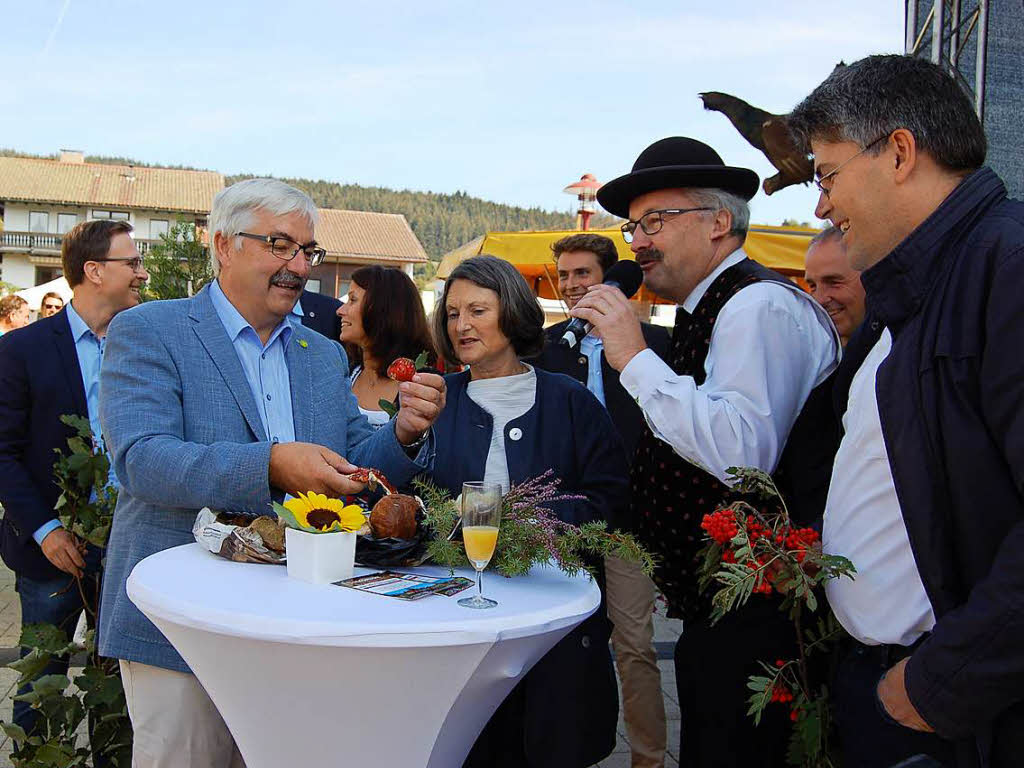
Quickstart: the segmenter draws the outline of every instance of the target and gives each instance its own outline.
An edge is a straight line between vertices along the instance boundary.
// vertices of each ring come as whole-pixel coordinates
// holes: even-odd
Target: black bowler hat
[[[702,142],[687,137],[669,137],[653,143],[640,154],[633,166],[632,172],[604,184],[596,195],[601,206],[614,215],[628,219],[630,201],[643,194],[655,190],[673,188],[718,188],[737,195],[748,201],[755,195],[759,187],[759,178],[754,171],[744,168],[726,166],[716,151]]]

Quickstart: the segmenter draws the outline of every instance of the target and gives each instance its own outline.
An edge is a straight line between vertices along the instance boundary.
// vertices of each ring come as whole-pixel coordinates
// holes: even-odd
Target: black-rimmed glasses
[[[682,208],[662,209],[650,211],[641,216],[638,220],[629,220],[620,226],[624,241],[628,244],[632,242],[635,230],[638,225],[646,235],[651,236],[660,232],[664,225],[664,216],[674,215],[698,211],[709,211],[714,209],[707,207],[695,207],[693,208]]]
[[[326,250],[317,246],[313,243],[302,245],[286,237],[281,236],[261,235],[243,232],[237,232],[238,236],[260,241],[269,245],[272,254],[276,257],[289,262],[296,257],[300,251],[304,254],[307,264],[311,267],[319,266],[323,261],[326,255]]]
[[[889,134],[887,133],[866,145],[864,148],[840,164],[833,170],[817,179],[813,180],[815,185],[824,196],[828,198],[834,182],[833,180],[827,188],[823,183],[834,178],[843,167],[882,141],[888,138]]]
[[[102,262],[121,262],[127,264],[132,270],[134,272],[138,273],[145,270],[145,265],[142,256],[135,256],[137,257],[125,258],[103,258],[89,259],[89,261]]]

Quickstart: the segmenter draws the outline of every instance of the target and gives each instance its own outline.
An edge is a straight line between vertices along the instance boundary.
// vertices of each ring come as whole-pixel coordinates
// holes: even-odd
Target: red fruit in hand
[[[416,371],[416,367],[413,361],[408,358],[402,357],[395,360],[390,364],[387,370],[387,376],[392,379],[401,382],[406,382],[411,381]]]

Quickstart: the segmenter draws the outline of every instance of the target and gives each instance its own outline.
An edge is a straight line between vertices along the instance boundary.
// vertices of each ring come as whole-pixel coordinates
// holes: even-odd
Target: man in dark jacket
[[[654,582],[637,565],[613,556],[605,558],[606,598],[608,617],[613,624],[612,641],[622,686],[623,714],[631,748],[631,768],[662,768],[666,748],[666,721],[657,656],[652,643],[655,593]],[[622,440],[628,461],[632,461],[636,445],[645,424],[641,409],[619,381],[619,374],[605,359],[600,334],[593,332],[583,339],[578,349],[558,344],[568,324],[567,320],[545,329],[545,348],[533,362],[541,368],[571,376],[587,387],[607,409]],[[558,289],[570,311],[591,286],[602,283],[606,272],[619,258],[613,241],[601,235],[581,233],[563,237],[552,245],[558,279]],[[645,342],[662,360],[667,358],[669,335],[664,328],[642,322],[641,327]],[[613,528],[631,528],[627,510],[616,510],[617,514],[610,523]]]
[[[62,265],[74,297],[60,312],[5,335],[0,342],[0,499],[5,511],[0,526],[0,555],[15,575],[23,625],[42,622],[59,626],[70,636],[83,609],[83,593],[95,604],[98,591],[101,551],[84,543],[59,523],[54,508],[60,493],[52,472],[57,453],[68,454],[67,439],[75,433],[59,420],[66,413],[89,419],[98,451],[103,449],[98,410],[100,365],[105,347],[107,326],[117,313],[139,302],[139,290],[149,277],[130,234],[132,228],[127,222],[105,220],[80,223],[63,237]],[[39,717],[26,702],[16,701],[13,706],[14,722],[30,732]],[[53,660],[46,673],[66,674],[67,660]],[[73,586],[72,576],[82,577],[82,591]]]
[[[887,765],[922,752],[948,766],[1020,766],[1024,749],[1024,315],[1024,204],[1007,199],[1003,182],[985,166],[986,139],[968,97],[939,66],[908,56],[874,56],[837,69],[791,114],[791,126],[812,147],[821,195],[816,214],[842,229],[851,266],[862,271],[869,315],[849,344],[841,378],[844,436],[835,463],[825,515],[825,550],[850,557],[857,569],[856,579],[830,583],[828,593],[834,612],[856,641],[842,662],[834,687],[845,767]]]
[[[335,341],[340,341],[341,320],[336,311],[341,306],[341,302],[335,298],[311,291],[304,290],[295,309],[297,314],[301,311],[301,324]]]

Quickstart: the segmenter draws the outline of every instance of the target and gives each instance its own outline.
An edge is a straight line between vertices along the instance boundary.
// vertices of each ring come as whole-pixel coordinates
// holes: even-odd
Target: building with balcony
[[[145,253],[153,242],[157,242],[179,216],[204,227],[213,197],[224,185],[223,175],[213,172],[85,163],[82,152],[63,150],[58,160],[27,158],[0,157],[0,216],[4,223],[0,235],[0,280],[23,289],[45,283],[61,274],[60,252],[62,236],[79,222],[92,219],[124,219],[132,224],[140,252]]]
[[[127,220],[133,225],[136,242],[143,256],[180,216],[205,228],[214,195],[224,186],[224,176],[215,172],[85,163],[82,152],[63,150],[58,160],[0,157],[0,280],[22,289],[42,284],[62,275],[60,256],[62,236],[80,221],[104,218]],[[403,215],[319,208],[318,241],[327,251],[325,262],[313,270],[307,289],[338,297],[347,293],[351,273],[361,265],[376,264],[398,268],[412,275],[414,265],[428,261],[426,253]]]

